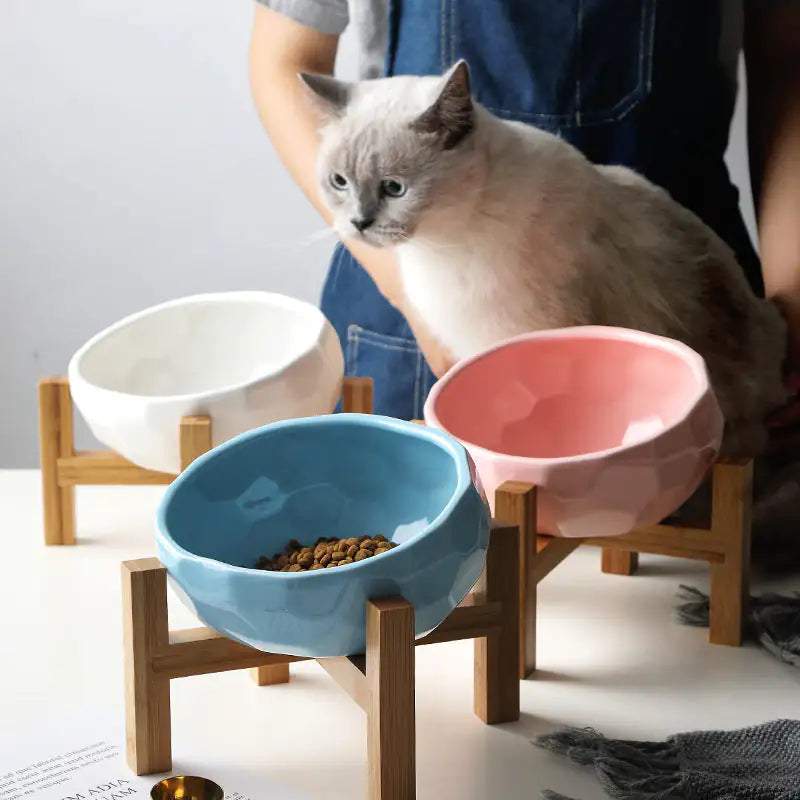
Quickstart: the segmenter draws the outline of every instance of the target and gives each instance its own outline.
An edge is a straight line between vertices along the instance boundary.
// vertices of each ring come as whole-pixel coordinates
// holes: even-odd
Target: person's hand
[[[775,430],[783,429],[800,424],[800,371],[794,370],[789,373],[786,384],[790,394],[789,402],[784,406],[772,413],[768,419],[768,426]]]
[[[749,117],[748,136],[750,174],[758,220],[759,252],[767,297],[773,299],[784,315],[789,325],[789,355],[786,372],[790,387],[796,396],[800,361],[800,227],[797,223],[800,212],[800,46],[800,3],[745,3],[744,47],[747,70]],[[768,420],[775,427],[773,439],[784,443],[800,418],[800,405],[796,397]]]
[[[800,447],[800,301],[795,299],[795,292],[774,299],[787,320],[788,328],[787,370],[786,385],[790,395],[787,403],[768,417],[767,424],[770,429],[770,440],[768,444],[767,455],[780,464],[788,458],[794,458]]]
[[[788,326],[787,359],[787,370],[786,385],[790,395],[788,403],[771,414],[767,420],[768,426],[774,430],[778,431],[800,425],[800,297],[786,296],[774,300],[785,317]]]

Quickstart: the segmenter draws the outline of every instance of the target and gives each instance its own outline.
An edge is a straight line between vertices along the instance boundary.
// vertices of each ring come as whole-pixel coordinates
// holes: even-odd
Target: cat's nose
[[[362,232],[371,226],[375,221],[375,217],[365,217],[363,218],[352,218],[351,222],[358,232]]]

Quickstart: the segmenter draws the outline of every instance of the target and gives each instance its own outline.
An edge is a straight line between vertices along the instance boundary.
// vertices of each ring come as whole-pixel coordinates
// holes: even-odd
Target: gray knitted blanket
[[[732,731],[706,731],[677,734],[662,742],[612,741],[590,729],[567,729],[537,738],[535,745],[566,756],[576,763],[592,766],[607,795],[625,800],[800,800],[800,721],[785,719]],[[571,800],[565,796],[547,790],[542,796],[546,800]]]

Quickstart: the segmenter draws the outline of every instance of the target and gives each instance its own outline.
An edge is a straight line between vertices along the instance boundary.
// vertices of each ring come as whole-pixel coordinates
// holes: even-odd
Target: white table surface
[[[539,676],[522,684],[522,717],[518,723],[487,728],[472,714],[472,644],[463,642],[417,648],[417,787],[421,800],[536,799],[540,790],[548,787],[581,800],[599,800],[605,796],[589,771],[530,745],[531,737],[564,724],[593,727],[614,737],[659,739],[680,731],[709,727],[732,728],[800,714],[800,671],[783,665],[756,647],[730,648],[706,644],[707,630],[682,627],[671,620],[675,589],[682,582],[708,588],[707,567],[680,560],[643,555],[640,573],[629,578],[600,574],[598,549],[581,548],[544,581],[539,592]],[[89,487],[77,489],[78,547],[43,547],[39,477],[35,471],[0,471],[0,599],[0,728],[2,732],[88,703],[123,713],[119,562],[155,554],[151,522],[163,489],[147,487]],[[243,671],[172,681],[174,773],[193,764],[211,774],[215,764],[276,783],[309,798],[353,799],[366,796],[365,716],[315,663],[294,665],[290,685],[258,688]],[[194,618],[170,595],[171,625],[182,628],[197,624]]]

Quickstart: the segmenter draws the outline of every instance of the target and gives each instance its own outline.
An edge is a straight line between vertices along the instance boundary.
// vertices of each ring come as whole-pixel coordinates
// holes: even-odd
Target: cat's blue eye
[[[402,196],[406,193],[406,186],[398,181],[391,179],[386,179],[382,181],[382,190],[385,195],[392,198],[398,198]]]
[[[341,190],[346,188],[348,184],[347,180],[344,176],[336,172],[331,173],[329,180],[334,189]]]

